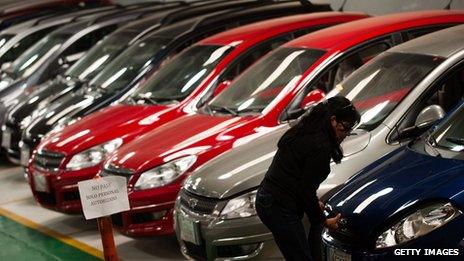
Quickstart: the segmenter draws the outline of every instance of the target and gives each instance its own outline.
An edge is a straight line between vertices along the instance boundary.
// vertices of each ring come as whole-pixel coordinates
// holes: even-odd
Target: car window
[[[453,24],[449,24],[447,25],[443,25],[435,26],[424,28],[418,28],[406,31],[404,34],[406,39],[409,40],[434,32],[440,30],[453,26],[455,26]]]
[[[17,58],[30,47],[44,37],[50,32],[56,28],[57,27],[51,27],[44,29],[36,32],[27,36],[26,36],[15,44],[7,51],[2,55],[0,59],[0,63],[9,62],[14,60]]]
[[[71,56],[88,50],[92,47],[105,36],[115,30],[118,27],[115,25],[111,26],[107,26],[91,32],[82,37],[75,42],[70,46],[67,49],[63,54],[63,56]]]
[[[9,72],[15,77],[27,77],[33,73],[50,57],[72,36],[68,34],[54,34],[52,33],[43,38],[35,44],[28,49],[16,59],[8,69]]]
[[[330,68],[320,75],[316,81],[313,81],[300,92],[290,104],[286,114],[287,120],[295,118],[299,116],[304,112],[300,108],[306,107],[307,100],[304,98],[311,92],[317,90],[325,94],[329,92],[338,84],[353,73],[357,69],[385,50],[389,49],[391,45],[390,38],[385,38],[362,48],[358,49],[345,56],[339,61],[334,63]]]
[[[422,79],[444,60],[437,57],[416,54],[398,53],[390,53],[386,52],[361,69],[357,71],[343,82],[335,87],[326,97],[331,97],[337,95],[341,95],[346,97],[352,101],[362,116],[359,128],[365,129],[369,131],[377,127]]]
[[[90,79],[98,73],[114,58],[124,49],[127,48],[127,44],[138,34],[134,33],[126,32],[122,32],[120,33],[112,34],[106,37],[89,50],[89,52],[72,66],[65,74],[82,80],[85,79]]]
[[[190,48],[178,55],[165,65],[163,66],[139,88],[133,93],[131,98],[137,100],[142,100],[146,103],[157,103],[178,101],[183,99],[193,91],[196,87],[215,67],[229,52],[233,50],[233,46],[227,45],[222,46],[216,45],[197,45]]]
[[[456,105],[464,99],[464,65],[460,65],[444,75],[422,95],[408,111],[398,125],[397,129],[400,130],[414,126],[417,117],[422,110],[428,106],[433,105],[439,105],[447,113],[453,109]]]
[[[438,128],[434,131],[432,135],[438,147],[453,151],[462,152],[464,151],[464,106],[461,106],[458,110],[449,117],[444,123],[440,124]]]
[[[210,102],[209,106],[230,109],[240,112],[247,112],[249,111],[260,112],[270,104],[276,98],[287,94],[298,81],[306,70],[326,52],[312,49],[298,48],[279,48],[272,53],[254,64],[232,83],[232,85],[218,95]]]

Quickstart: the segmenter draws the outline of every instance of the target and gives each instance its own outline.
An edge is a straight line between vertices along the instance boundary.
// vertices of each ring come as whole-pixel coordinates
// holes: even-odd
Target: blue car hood
[[[403,147],[389,154],[371,165],[348,181],[346,185],[331,198],[327,203],[332,213],[341,213],[345,223],[344,230],[365,239],[374,239],[384,230],[386,223],[390,224],[399,220],[415,210],[416,204],[426,201],[442,200],[449,201],[462,210],[464,210],[464,193],[459,193],[464,191],[464,161],[460,160],[436,157],[416,152],[408,147]]]

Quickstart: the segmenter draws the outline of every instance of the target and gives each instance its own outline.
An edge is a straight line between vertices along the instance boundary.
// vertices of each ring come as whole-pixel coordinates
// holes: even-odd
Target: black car
[[[106,7],[94,8],[63,14],[55,14],[29,20],[10,27],[1,31],[0,34],[0,68],[6,68],[10,66],[12,61],[16,59],[31,46],[51,32],[59,27],[72,22],[88,19],[93,15],[113,12],[118,6],[110,6]],[[2,82],[0,85],[0,91],[4,87],[6,82]]]
[[[55,79],[40,85],[29,88],[36,91],[23,92],[21,96],[16,98],[20,101],[7,111],[4,130],[9,141],[3,143],[9,157],[11,161],[18,162],[19,158],[19,143],[21,136],[22,129],[25,128],[36,115],[48,107],[51,102],[70,92],[77,91],[82,85],[87,83],[120,53],[135,43],[143,36],[154,32],[160,28],[189,18],[209,12],[221,10],[230,8],[260,6],[264,3],[254,0],[243,0],[239,1],[200,1],[189,4],[181,3],[160,9],[152,14],[148,17],[136,22],[133,22],[117,30],[108,36],[94,47],[90,51],[63,74],[58,75]]]
[[[106,5],[112,5],[111,1],[107,0],[60,0],[38,1],[29,1],[31,0],[23,1],[14,0],[4,3],[3,1],[0,10],[0,31],[11,26],[34,18],[51,15],[58,13],[77,11],[77,10]]]
[[[18,95],[29,87],[40,84],[62,72],[69,68],[69,66],[83,56],[87,50],[88,50],[106,35],[123,26],[125,22],[140,18],[150,13],[157,5],[135,5],[107,14],[97,14],[90,20],[79,21],[59,28],[42,39],[17,58],[8,68],[4,70],[3,81],[10,79],[11,83],[0,91],[0,100],[5,107],[9,107]]]
[[[89,20],[78,21],[60,28],[52,32],[29,49],[18,58],[6,72],[7,76],[12,79],[17,78],[10,81],[14,82],[0,90],[0,123],[4,122],[6,111],[19,101],[19,99],[22,95],[31,101],[30,95],[36,89],[45,88],[47,80],[65,71],[89,49],[105,36],[122,26],[129,21],[142,18],[150,14],[159,7],[155,5],[132,5],[128,7],[120,8],[110,13],[96,14]],[[2,81],[8,80],[5,76]]]
[[[154,72],[159,65],[192,44],[215,33],[238,26],[261,20],[288,15],[311,12],[328,9],[328,6],[303,6],[297,1],[276,3],[254,8],[237,8],[232,10],[216,12],[180,22],[162,29],[141,39],[130,48],[125,51],[120,55],[101,72],[85,87],[54,102],[39,116],[33,119],[30,125],[24,129],[22,139],[23,152],[27,154],[39,143],[42,137],[53,128],[60,128],[76,118],[81,117],[113,103],[138,86],[144,78]]]

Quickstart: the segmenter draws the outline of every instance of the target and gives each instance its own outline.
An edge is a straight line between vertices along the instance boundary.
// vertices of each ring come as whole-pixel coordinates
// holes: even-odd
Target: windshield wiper
[[[437,156],[442,157],[442,156],[438,150],[435,146],[437,145],[437,142],[435,138],[431,133],[426,139],[425,142],[428,146],[432,148],[433,150],[437,155]]]
[[[460,145],[464,145],[464,138],[450,137],[446,137],[448,138],[444,138],[448,141],[455,144]]]
[[[256,107],[252,108],[246,108],[238,111],[239,114],[248,113],[250,112],[255,113],[261,113],[264,108]]]
[[[158,104],[157,100],[154,99],[149,97],[143,96],[138,96],[134,99],[139,100],[141,100],[147,103],[152,104]]]
[[[234,116],[238,116],[238,112],[230,108],[226,107],[217,106],[213,105],[209,105],[209,108],[214,111],[221,112],[226,112]]]

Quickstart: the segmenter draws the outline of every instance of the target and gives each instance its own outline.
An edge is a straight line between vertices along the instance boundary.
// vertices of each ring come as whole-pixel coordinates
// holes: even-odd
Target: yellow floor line
[[[20,216],[3,208],[0,207],[0,214],[23,225],[47,235],[83,251],[99,258],[104,259],[103,252],[93,247],[81,242],[76,240],[71,237],[59,233],[55,231],[40,225],[30,220]]]
[[[28,197],[16,199],[4,202],[1,202],[0,205],[1,206],[10,204],[15,203],[16,203],[29,200],[33,200],[34,199],[30,196],[28,196]]]

